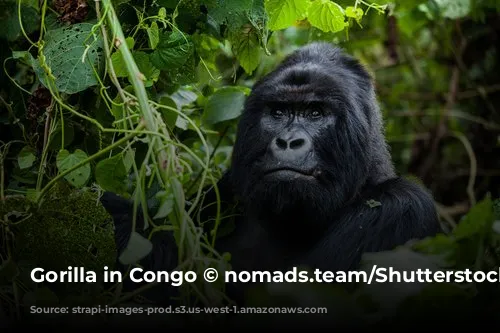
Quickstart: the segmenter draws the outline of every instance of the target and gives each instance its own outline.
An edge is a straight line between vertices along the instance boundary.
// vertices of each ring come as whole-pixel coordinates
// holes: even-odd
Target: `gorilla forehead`
[[[275,69],[254,86],[252,96],[258,96],[260,102],[283,102],[290,103],[313,102],[330,102],[334,100],[340,100],[346,103],[355,103],[358,98],[357,92],[365,92],[367,88],[371,89],[372,84],[370,75],[358,61],[344,53],[338,48],[326,43],[313,43],[291,54]]]

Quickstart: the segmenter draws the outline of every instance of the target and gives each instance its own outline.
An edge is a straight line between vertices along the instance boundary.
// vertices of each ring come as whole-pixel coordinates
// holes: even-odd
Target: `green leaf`
[[[68,150],[63,149],[59,151],[56,162],[59,172],[63,172],[71,168],[80,163],[88,158],[88,155],[83,151],[79,149],[75,149],[74,153],[70,154]],[[82,166],[66,175],[64,178],[74,186],[78,188],[84,186],[88,180],[90,176],[91,170],[90,164],[88,162]]]
[[[111,60],[115,74],[118,77],[127,77],[128,75],[128,71],[120,50],[116,50],[111,56]],[[133,37],[128,37],[127,39],[126,37],[126,42],[129,49],[132,50],[135,44]]]
[[[161,108],[159,109],[165,122],[168,127],[172,129],[175,125],[178,117],[178,113],[170,109],[165,108]],[[162,96],[159,102],[162,105],[167,106],[174,109],[178,109],[176,102],[169,96]]]
[[[265,8],[269,16],[269,28],[272,30],[278,30],[287,28],[293,25],[297,20],[301,20],[305,18],[307,14],[308,9],[311,4],[310,0],[265,0]],[[313,1],[318,2],[319,0]]]
[[[486,196],[484,199],[471,208],[465,217],[464,217],[453,231],[454,236],[458,239],[466,239],[478,234],[482,234],[486,232],[490,232],[494,220],[493,209],[493,203],[490,196]]]
[[[214,7],[210,8],[208,14],[211,19],[215,21],[217,25],[222,25],[226,24],[230,30],[239,28],[242,25],[247,22],[246,13],[251,9],[253,0],[217,0],[217,3]]]
[[[123,158],[123,160],[126,172],[129,172],[132,167],[135,160],[135,152],[133,149],[129,149],[124,153]]]
[[[471,9],[471,0],[433,0],[438,6],[443,17],[452,19],[456,19],[464,17],[468,15]]]
[[[23,147],[18,156],[17,161],[18,159],[18,164],[20,169],[26,169],[31,167],[36,159],[35,155],[34,154],[34,150],[27,146]]]
[[[325,32],[337,32],[343,30],[345,27],[345,18],[343,9],[337,4],[328,0],[315,0],[311,5],[309,9],[308,20],[311,25]]]
[[[144,83],[146,87],[151,87],[158,79],[160,75],[160,70],[155,67],[152,62],[148,54],[142,51],[134,51],[132,54],[135,61],[141,73],[145,76],[146,80]]]
[[[130,238],[127,246],[118,258],[121,264],[127,265],[136,263],[148,255],[152,251],[153,247],[152,243],[147,239],[142,236],[135,231],[133,231],[130,236]]]
[[[163,7],[161,7],[158,12],[158,17],[159,17],[163,19],[166,17],[166,9]]]
[[[127,190],[127,174],[126,167],[124,163],[121,153],[100,161],[97,165],[95,171],[95,178],[97,183],[106,191],[110,191],[119,194],[124,194]]]
[[[111,61],[115,74],[118,78],[123,77],[127,77],[128,74],[125,62],[124,61],[120,51],[118,50],[112,54],[111,57]]]
[[[159,42],[159,29],[157,24],[156,21],[153,21],[148,29],[147,28],[148,40],[150,48],[154,50],[158,44]]]
[[[29,63],[30,60],[29,53],[28,51],[12,51],[12,58],[15,59],[22,59]]]
[[[90,87],[98,84],[94,71],[94,67],[99,73],[99,68],[103,59],[103,42],[100,34],[92,32],[93,24],[87,23],[81,23],[48,31],[45,38],[44,53],[47,65],[51,68],[52,75],[54,76],[57,89],[61,92],[72,94],[82,91]],[[39,78],[44,86],[48,86],[45,75],[39,75]]]
[[[228,120],[235,119],[241,115],[246,97],[244,92],[241,88],[235,87],[225,87],[216,91],[209,99],[205,107],[202,117],[202,121],[206,124],[213,124]]]
[[[174,68],[168,69],[164,71],[166,75],[172,84],[184,85],[191,84],[197,80],[197,76],[195,62],[195,57],[193,53],[186,61],[180,68]]]
[[[172,192],[167,194],[165,191],[160,191],[156,196],[157,199],[160,200],[160,205],[155,216],[152,218],[156,219],[160,219],[165,218],[173,211],[174,204],[174,200]]]
[[[2,22],[2,29],[0,29],[0,38],[4,38],[10,41],[14,41],[23,36],[19,22],[17,1],[8,2],[6,1],[0,1],[0,22]],[[33,7],[23,4],[21,7],[21,18],[25,32],[29,35],[38,28],[40,18],[37,12]]]
[[[345,13],[346,17],[352,18],[359,22],[361,19],[364,13],[362,9],[358,7],[349,6],[345,8]]]
[[[176,31],[177,32],[166,32],[160,36],[160,40],[156,48],[151,55],[151,60],[154,66],[161,70],[170,70],[174,68],[178,68],[185,64],[192,54],[194,49],[193,44],[189,36]]]
[[[231,43],[233,51],[241,66],[247,74],[251,74],[257,67],[260,62],[260,43],[259,36],[253,26],[249,25],[246,25],[236,31],[231,33],[230,38]]]
[[[183,130],[187,130],[189,126],[189,124],[187,120],[185,118],[181,117],[177,117],[175,124],[176,127],[181,129]]]

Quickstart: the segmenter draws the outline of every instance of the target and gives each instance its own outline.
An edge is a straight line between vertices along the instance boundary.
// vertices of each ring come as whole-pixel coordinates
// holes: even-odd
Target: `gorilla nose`
[[[311,142],[307,136],[299,134],[288,133],[288,134],[278,137],[274,140],[271,146],[271,150],[276,157],[281,160],[294,160],[298,159],[303,158],[310,152],[311,148]]]

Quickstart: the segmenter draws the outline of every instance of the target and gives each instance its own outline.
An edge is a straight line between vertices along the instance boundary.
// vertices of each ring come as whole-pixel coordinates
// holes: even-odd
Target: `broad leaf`
[[[173,110],[165,108],[160,108],[159,110],[161,113],[164,121],[169,128],[173,128],[175,125],[176,121],[178,117],[178,113]],[[169,96],[163,96],[160,100],[160,104],[166,106],[170,107],[170,108],[178,110],[178,108],[176,102]]]
[[[364,13],[362,9],[360,7],[356,7],[350,6],[345,8],[345,13],[346,17],[352,18],[359,22],[362,18]]]
[[[73,94],[84,90],[90,87],[99,84],[95,76],[94,69],[99,72],[100,63],[102,59],[103,45],[101,35],[91,31],[93,25],[89,23],[80,23],[69,26],[48,31],[45,38],[44,53],[47,65],[49,66],[54,77],[56,86],[59,91],[69,94]],[[47,86],[45,75],[40,73],[40,67],[37,72],[42,83]]]
[[[118,194],[125,193],[127,189],[127,176],[126,167],[124,163],[123,158],[121,154],[118,154],[111,157],[101,161],[97,164],[95,172],[95,177],[96,181],[104,190],[113,192]]]
[[[2,29],[0,29],[0,38],[4,38],[10,41],[14,41],[22,36],[21,28],[19,22],[20,20],[18,14],[18,5],[17,1],[0,1],[0,22],[2,22]],[[26,6],[26,4],[21,4],[21,18],[25,32],[29,35],[38,28],[40,18],[35,8],[31,6]]]
[[[75,166],[88,158],[88,156],[83,150],[77,149],[71,154],[68,150],[60,150],[57,156],[57,166],[60,172],[63,172]],[[78,188],[84,186],[90,177],[91,169],[90,164],[86,163],[75,170],[67,174],[64,178],[74,186]]]
[[[215,21],[216,24],[221,25],[225,24],[231,29],[236,29],[242,25],[247,22],[246,16],[247,12],[251,9],[253,0],[217,0],[217,5],[210,8],[208,14],[211,19]]]
[[[194,49],[193,44],[188,35],[176,31],[174,32],[166,32],[160,36],[160,40],[156,48],[151,55],[151,60],[154,66],[161,70],[169,70],[183,66],[192,54]]]
[[[269,16],[269,28],[272,30],[278,30],[287,28],[293,25],[297,20],[301,20],[305,18],[307,14],[308,9],[311,4],[310,0],[265,0],[265,8]],[[318,2],[319,0],[313,1]]]
[[[237,87],[225,87],[216,91],[209,99],[205,107],[202,119],[205,124],[213,124],[228,120],[234,119],[240,116],[243,109],[246,96],[245,95],[244,91]]]
[[[156,196],[157,199],[160,200],[160,205],[157,211],[155,216],[152,218],[156,219],[160,219],[165,218],[173,211],[174,203],[173,193],[168,193],[168,194],[164,191],[160,191]]]
[[[18,160],[18,164],[20,169],[26,169],[31,167],[36,159],[33,149],[27,146],[25,146],[20,152],[17,159]]]
[[[146,87],[152,86],[158,79],[160,75],[160,70],[155,67],[152,63],[148,54],[142,51],[134,51],[132,54],[135,61],[140,71],[146,79],[144,83]]]
[[[116,50],[111,56],[111,60],[113,68],[117,77],[126,77],[128,76],[128,72],[120,50]],[[129,38],[126,38],[126,42],[129,49],[132,50],[135,44],[135,40],[131,37],[127,37]]]
[[[311,5],[309,9],[308,20],[311,25],[325,32],[336,32],[340,31],[344,29],[346,24],[345,22],[345,18],[343,9],[337,4],[328,0],[315,0]]]
[[[246,73],[251,74],[257,67],[260,61],[260,41],[257,32],[253,26],[249,25],[245,25],[240,29],[236,31],[231,34],[231,43],[233,47],[233,51],[239,61],[240,65],[244,69]]]
[[[158,44],[159,42],[159,29],[157,24],[156,21],[153,21],[150,26],[150,27],[147,28],[148,40],[150,48],[154,50]]]

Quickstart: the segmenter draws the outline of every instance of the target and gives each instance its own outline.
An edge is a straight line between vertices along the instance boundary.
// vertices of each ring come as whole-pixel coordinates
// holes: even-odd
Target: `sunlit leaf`
[[[233,51],[238,59],[241,66],[245,71],[246,73],[251,74],[257,67],[260,61],[260,44],[259,37],[255,29],[250,25],[246,25],[237,31],[231,34],[231,42],[233,47]]]
[[[269,17],[269,28],[272,30],[278,30],[287,28],[293,25],[297,20],[301,20],[305,18],[307,14],[308,9],[311,4],[310,0],[265,0],[265,8],[268,13]],[[316,2],[320,0],[316,0]]]
[[[345,27],[345,18],[343,9],[337,4],[328,0],[317,0],[313,1],[309,9],[308,20],[311,24],[313,26],[325,32],[337,32],[343,30]]]

